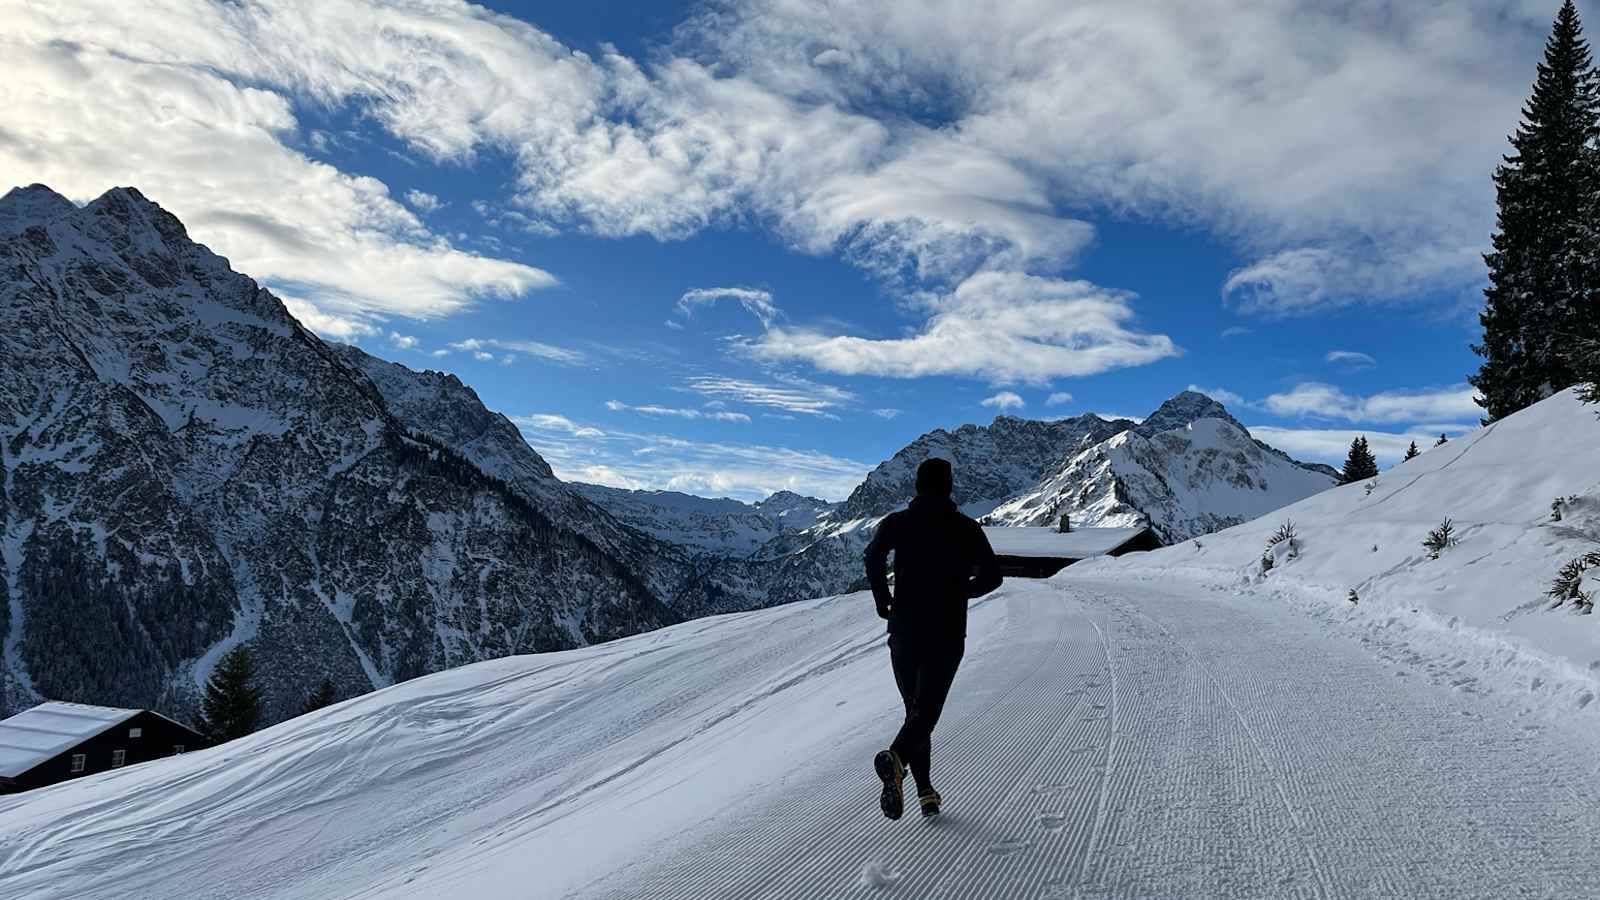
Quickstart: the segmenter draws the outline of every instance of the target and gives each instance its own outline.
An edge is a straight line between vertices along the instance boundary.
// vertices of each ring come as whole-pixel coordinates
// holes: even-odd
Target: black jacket
[[[965,637],[967,600],[985,595],[1000,586],[1002,579],[995,555],[979,524],[959,511],[951,499],[919,496],[904,510],[888,515],[880,524],[865,553],[866,574],[880,615],[889,620],[889,633],[906,637],[935,639]],[[890,594],[886,570],[887,556],[894,551],[895,589]]]

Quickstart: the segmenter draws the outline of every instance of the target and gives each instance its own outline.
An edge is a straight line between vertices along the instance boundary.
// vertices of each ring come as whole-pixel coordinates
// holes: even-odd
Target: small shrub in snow
[[[1354,589],[1350,589],[1348,594],[1347,599],[1352,605],[1357,605],[1359,601],[1358,592]]]
[[[1430,532],[1427,538],[1422,542],[1424,547],[1430,551],[1430,558],[1437,559],[1444,550],[1455,545],[1456,541],[1454,536],[1452,519],[1446,517],[1440,526]]]
[[[1378,485],[1378,479],[1376,477],[1365,485],[1365,496],[1370,496],[1373,491],[1375,490]]]
[[[1300,547],[1296,529],[1292,521],[1286,520],[1273,535],[1268,538],[1267,546],[1270,555],[1271,549],[1281,543],[1287,542],[1289,558],[1294,559],[1298,557]]]
[[[1560,522],[1562,519],[1562,512],[1563,502],[1562,498],[1558,497],[1551,502],[1551,517],[1553,522]]]
[[[1555,601],[1553,606],[1560,606],[1569,601],[1576,601],[1580,607],[1591,607],[1595,599],[1581,589],[1586,573],[1591,569],[1600,569],[1600,551],[1594,551],[1572,559],[1562,567],[1547,594]]]
[[[1275,564],[1274,557],[1270,550],[1263,554],[1261,560],[1261,575],[1264,577],[1271,571]]]

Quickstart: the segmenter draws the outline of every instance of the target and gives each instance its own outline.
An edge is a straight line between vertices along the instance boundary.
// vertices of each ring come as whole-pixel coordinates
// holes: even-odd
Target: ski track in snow
[[[1600,772],[1590,760],[1596,728],[1584,717],[1530,727],[1478,696],[1421,678],[1395,678],[1395,664],[1322,622],[1260,599],[1191,587],[1066,577],[1047,582],[1014,581],[973,607],[968,653],[935,740],[935,782],[947,800],[943,817],[883,820],[869,760],[899,726],[899,711],[879,622],[863,594],[707,619],[583,650],[493,661],[403,683],[218,748],[0,801],[0,883],[28,898],[168,897],[293,898],[720,898],[887,897],[1060,900],[1111,897],[1574,897],[1600,894],[1600,874],[1589,861],[1591,837],[1600,827]]]

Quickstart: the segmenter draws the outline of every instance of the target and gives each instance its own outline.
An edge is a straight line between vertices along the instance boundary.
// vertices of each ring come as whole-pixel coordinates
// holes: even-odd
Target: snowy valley
[[[973,604],[963,679],[941,726],[939,782],[948,807],[940,821],[884,821],[868,761],[893,727],[900,704],[885,670],[882,625],[861,593],[688,622],[598,646],[482,662],[391,686],[217,748],[0,801],[0,871],[24,897],[160,896],[178,882],[191,897],[731,897],[1470,896],[1588,896],[1600,888],[1585,848],[1600,819],[1600,774],[1584,762],[1600,731],[1591,702],[1600,686],[1600,636],[1583,606],[1553,604],[1542,594],[1567,559],[1596,547],[1600,485],[1591,455],[1571,450],[1600,444],[1600,422],[1567,392],[1381,474],[1375,488],[1347,484],[1243,525],[1150,553],[1076,565],[1047,582],[1014,581]],[[1459,537],[1434,558],[1421,541],[1448,515]],[[1264,575],[1269,536],[1292,519],[1297,542],[1280,542]]]
[[[1254,440],[1220,403],[1182,391],[1141,422],[1087,415],[1047,422],[1011,417],[924,434],[881,464],[840,504],[783,491],[757,503],[563,483],[512,423],[452,374],[414,370],[314,336],[291,317],[278,299],[190,238],[178,220],[132,189],[115,189],[82,209],[37,184],[0,197],[4,302],[3,508],[0,711],[19,711],[46,697],[154,707],[185,718],[217,659],[230,647],[248,642],[263,660],[269,720],[284,719],[323,678],[345,697],[440,669],[501,655],[577,647],[704,615],[765,607],[844,592],[861,581],[860,552],[879,520],[911,499],[915,465],[936,454],[956,463],[958,501],[994,524],[1041,524],[1068,513],[1079,526],[1149,524],[1168,542],[1202,534],[1300,499],[1334,483],[1331,469],[1298,463]],[[60,651],[125,631],[115,660]],[[72,605],[48,600],[71,586]]]

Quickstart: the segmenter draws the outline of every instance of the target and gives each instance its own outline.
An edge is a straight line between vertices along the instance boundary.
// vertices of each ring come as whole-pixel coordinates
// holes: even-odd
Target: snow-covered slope
[[[1434,665],[1376,658],[1371,645],[1319,626],[1287,603],[1205,589],[1176,578],[1134,582],[1128,575],[1153,553],[1086,577],[1011,582],[972,606],[965,659],[936,735],[935,782],[947,801],[940,820],[884,820],[869,760],[891,737],[902,713],[871,598],[857,594],[698,620],[595,647],[495,660],[423,677],[292,720],[231,744],[0,800],[0,885],[29,900],[183,898],[242,900],[434,900],[445,896],[491,900],[924,898],[1209,897],[1437,898],[1584,897],[1600,895],[1589,847],[1600,824],[1600,774],[1590,765],[1598,712],[1530,717],[1424,676]]]
[[[1262,448],[1234,421],[1218,418],[1203,418],[1148,435],[1132,428],[1082,451],[1033,487],[1001,504],[983,520],[988,524],[1020,526],[1053,525],[1065,514],[1081,526],[1118,527],[1150,524],[1165,542],[1172,543],[1252,519],[1333,486],[1336,479]]]
[[[114,189],[81,209],[40,185],[0,197],[0,625],[5,664],[0,673],[0,712],[17,710],[43,697],[159,709],[182,717],[214,660],[234,643],[249,642],[256,651],[271,718],[286,716],[326,676],[346,695],[469,661],[517,652],[568,647],[651,628],[677,618],[625,565],[515,491],[443,446],[412,438],[370,380],[294,320],[275,297],[190,238],[179,221],[132,189]]]
[[[1431,674],[1447,678],[1462,690],[1495,690],[1528,705],[1584,706],[1595,699],[1600,661],[1600,621],[1571,601],[1555,609],[1546,592],[1566,562],[1600,550],[1600,420],[1568,390],[1500,421],[1425,452],[1381,473],[1373,490],[1365,482],[1329,490],[1244,525],[1151,553],[1078,565],[1059,577],[1111,577],[1167,583],[1187,580],[1263,598],[1263,602],[1292,602],[1352,630],[1393,657],[1428,662]],[[1457,542],[1434,556],[1422,543],[1448,517]],[[1268,549],[1270,535],[1290,521],[1298,534],[1294,553],[1286,542]],[[1584,587],[1600,599],[1599,567]],[[1561,521],[1553,520],[1552,503],[1561,500]],[[1263,574],[1262,556],[1271,554],[1274,565]]]

